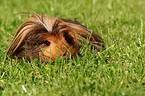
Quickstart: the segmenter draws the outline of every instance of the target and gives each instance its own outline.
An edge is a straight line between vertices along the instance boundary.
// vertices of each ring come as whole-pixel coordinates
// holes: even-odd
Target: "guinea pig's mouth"
[[[71,57],[76,55],[77,54],[67,51],[65,51],[61,56],[64,58],[73,58]]]
[[[71,56],[71,54],[70,54],[66,51],[62,54],[62,57],[67,58],[69,57],[69,54]]]
[[[67,54],[67,52],[66,52],[61,56],[65,57]]]
[[[62,55],[63,58],[67,58],[71,57],[72,53],[71,53],[66,50]]]

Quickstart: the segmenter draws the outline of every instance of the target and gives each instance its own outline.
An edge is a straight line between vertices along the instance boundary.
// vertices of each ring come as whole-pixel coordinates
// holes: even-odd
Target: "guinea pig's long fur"
[[[13,40],[6,54],[6,56],[9,55],[13,58],[13,57],[17,57],[19,59],[23,58],[23,57],[29,60],[37,58],[42,61],[45,61],[46,58],[51,59],[49,60],[55,61],[55,57],[57,57],[64,56],[62,57],[67,58],[70,56],[75,55],[79,53],[79,45],[81,41],[86,40],[90,35],[90,41],[89,41],[92,46],[99,51],[100,49],[103,50],[105,49],[105,45],[102,39],[96,34],[79,23],[80,22],[64,19],[54,18],[40,15],[36,14],[33,14],[33,16],[24,21],[22,25],[18,28]]]

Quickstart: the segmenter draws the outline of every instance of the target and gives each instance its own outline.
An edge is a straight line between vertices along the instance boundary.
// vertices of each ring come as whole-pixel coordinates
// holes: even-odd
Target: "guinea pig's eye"
[[[50,42],[46,40],[46,41],[43,42],[46,47],[48,47],[50,44]]]

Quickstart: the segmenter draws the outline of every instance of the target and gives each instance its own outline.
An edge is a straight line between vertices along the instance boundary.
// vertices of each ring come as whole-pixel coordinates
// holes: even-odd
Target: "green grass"
[[[0,95],[7,96],[23,96],[27,95],[34,96],[46,96],[50,95],[53,96],[65,95],[69,96],[73,95],[78,96],[85,96],[94,95],[99,96],[103,95],[108,96],[118,96],[122,95],[129,96],[145,96],[145,30],[145,0],[0,0],[0,66]],[[77,56],[77,58],[66,60],[62,58],[58,59],[53,63],[40,63],[36,59],[31,62],[28,62],[24,60],[18,61],[9,59],[3,64],[5,54],[12,40],[16,30],[24,20],[30,16],[17,14],[21,12],[27,12],[44,14],[49,16],[69,19],[76,20],[90,29],[101,36],[106,44],[106,50],[102,52],[96,53],[88,48],[91,46],[83,44],[80,50],[82,56]]]

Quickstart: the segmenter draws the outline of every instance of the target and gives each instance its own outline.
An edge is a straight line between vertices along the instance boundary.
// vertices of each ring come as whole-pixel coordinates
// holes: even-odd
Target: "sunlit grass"
[[[18,96],[29,95],[42,95],[46,96],[51,95],[68,95],[66,96],[74,95],[78,96],[87,95],[108,95],[112,96],[125,95],[130,95],[141,96],[145,95],[145,29],[145,5],[144,7],[145,1],[143,0],[37,0],[30,1],[32,0],[1,0],[0,3],[0,56],[0,95],[14,95]],[[44,14],[49,16],[69,19],[76,20],[90,29],[101,36],[106,44],[106,50],[95,54],[95,51],[88,48],[91,46],[83,44],[80,50],[80,55],[75,58],[67,60],[63,58],[57,59],[54,63],[47,62],[44,63],[40,62],[36,59],[31,62],[24,60],[18,61],[9,59],[3,64],[5,54],[12,40],[16,30],[24,20],[30,16],[24,14],[20,15],[19,12],[27,12]]]

